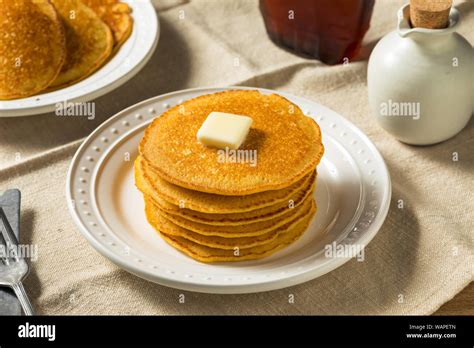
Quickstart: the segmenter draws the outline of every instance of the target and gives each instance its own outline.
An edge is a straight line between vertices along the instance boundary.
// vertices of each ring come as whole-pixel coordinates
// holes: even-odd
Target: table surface
[[[446,303],[439,308],[433,315],[474,315],[474,283],[471,283],[451,300]]]

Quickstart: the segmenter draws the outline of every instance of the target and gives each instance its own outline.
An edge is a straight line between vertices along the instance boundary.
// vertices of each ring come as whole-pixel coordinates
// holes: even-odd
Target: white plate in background
[[[57,103],[65,101],[72,102],[85,102],[99,97],[117,88],[137,74],[148,61],[156,48],[159,36],[159,24],[155,9],[149,0],[123,0],[132,8],[133,28],[131,35],[107,63],[87,78],[70,86],[50,92],[40,93],[30,97],[11,100],[0,100],[0,117],[29,116],[54,111]]]
[[[72,160],[67,179],[67,196],[70,212],[80,231],[99,252],[124,269],[143,278],[163,285],[186,290],[211,293],[249,293],[283,288],[316,278],[340,266],[349,260],[350,256],[327,257],[325,246],[334,243],[351,248],[363,248],[369,243],[379,230],[388,212],[391,194],[390,177],[383,159],[371,141],[354,125],[335,112],[315,102],[276,91],[257,89],[264,93],[278,93],[300,106],[305,113],[316,120],[321,127],[325,152],[318,169],[316,196],[318,211],[310,226],[298,241],[268,257],[261,260],[211,264],[201,263],[183,254],[167,244],[146,221],[142,194],[135,188],[133,176],[133,162],[137,155],[137,147],[145,129],[152,119],[170,107],[197,96],[229,89],[248,89],[244,87],[205,88],[180,91],[152,98],[122,111],[99,126],[83,143]]]

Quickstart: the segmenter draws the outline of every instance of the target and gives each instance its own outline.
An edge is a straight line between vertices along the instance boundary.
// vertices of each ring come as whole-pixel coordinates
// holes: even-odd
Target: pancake
[[[154,120],[146,130],[139,147],[140,154],[147,163],[161,178],[178,186],[198,191],[223,195],[234,195],[241,196],[266,191],[286,188],[314,170],[324,152],[319,127],[314,120],[304,115],[299,107],[277,94],[264,95],[254,90],[233,90],[196,97],[170,109]],[[196,134],[209,113],[215,111],[244,115],[253,118],[253,123],[246,140],[239,150],[257,150],[257,164],[253,167],[247,163],[221,163],[218,149],[207,147],[197,141]]]
[[[0,4],[0,99],[12,99],[31,96],[43,90],[55,80],[58,75],[65,60],[66,48],[64,31],[60,20],[53,6],[47,0],[2,0]]]
[[[218,236],[227,238],[238,237],[246,237],[257,236],[274,230],[296,219],[311,203],[311,199],[309,197],[300,205],[292,210],[293,211],[275,218],[248,224],[243,224],[228,226],[212,225],[200,223],[175,215],[159,210],[160,216],[185,229],[206,236]]]
[[[308,186],[290,198],[291,202],[291,208],[289,201],[282,202],[271,206],[247,212],[224,214],[209,214],[195,211],[177,206],[169,203],[157,196],[152,198],[148,196],[160,209],[167,213],[200,223],[213,225],[228,226],[243,225],[273,219],[280,216],[290,216],[295,208],[302,204],[306,198],[313,195],[315,183],[308,183]]]
[[[103,21],[108,25],[112,32],[114,39],[114,49],[116,49],[126,41],[132,32],[133,24],[133,20],[130,14],[131,13],[131,9],[128,4],[119,2],[118,0],[80,0],[92,9],[99,17]]]
[[[308,197],[301,205],[294,209],[289,216],[275,218],[275,219],[258,222],[252,224],[232,226],[216,226],[201,224],[181,218],[171,214],[168,214],[158,208],[153,202],[147,199],[146,203],[153,206],[153,212],[157,214],[159,219],[166,220],[174,226],[176,226],[175,230],[179,228],[182,233],[188,232],[189,234],[198,235],[205,238],[208,237],[217,237],[220,239],[232,239],[246,237],[259,237],[264,234],[271,233],[285,225],[293,222],[308,212],[314,199],[312,197]],[[196,225],[203,225],[204,227],[205,233],[197,232],[195,230]],[[174,233],[165,231],[165,233],[172,234],[176,234],[180,235],[178,231]],[[180,220],[184,220],[185,222],[183,227]],[[211,229],[210,234],[207,230]],[[150,213],[152,208],[149,208]],[[178,220],[178,223],[174,222]]]
[[[269,243],[275,240],[282,234],[287,232],[300,221],[309,215],[313,215],[315,208],[314,199],[310,199],[304,210],[292,221],[274,230],[257,236],[247,237],[234,237],[228,238],[216,236],[204,236],[177,226],[162,216],[159,211],[152,202],[147,201],[145,210],[147,218],[150,223],[156,230],[171,236],[181,237],[201,245],[226,250],[233,250],[236,248],[242,249],[249,248]]]
[[[297,240],[304,232],[311,221],[314,211],[287,230],[288,231],[279,235],[269,243],[248,248],[230,250],[214,248],[199,244],[185,238],[171,235],[158,231],[165,241],[175,248],[196,260],[203,262],[219,262],[240,261],[258,259],[268,256]]]
[[[309,181],[314,182],[316,174],[313,172],[307,175],[289,187],[281,190],[274,190],[243,196],[225,196],[214,194],[200,192],[180,187],[160,178],[158,174],[146,164],[146,162],[139,156],[135,162],[135,173],[136,181],[146,181],[142,184],[144,193],[152,196],[157,195],[168,202],[175,205],[180,205],[192,210],[207,213],[233,213],[249,211],[273,205],[280,202],[287,201],[295,194],[306,186]]]
[[[53,4],[60,16],[65,28],[67,56],[64,64],[59,75],[50,87],[61,87],[66,86],[83,79],[88,76],[101,66],[111,54],[113,45],[113,37],[110,29],[95,13],[95,12],[79,0],[51,0]]]

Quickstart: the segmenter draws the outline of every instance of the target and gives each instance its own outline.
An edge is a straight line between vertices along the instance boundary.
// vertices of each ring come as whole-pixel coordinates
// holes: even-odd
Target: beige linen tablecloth
[[[377,1],[362,57],[346,66],[325,66],[317,61],[297,57],[277,47],[267,38],[256,1],[227,1],[195,0],[173,7],[169,0],[160,4],[161,37],[158,47],[150,62],[137,76],[120,88],[96,100],[96,119],[57,117],[52,114],[14,119],[0,119],[0,189],[19,187],[23,192],[22,243],[38,244],[38,260],[32,264],[32,272],[26,281],[26,288],[38,313],[45,314],[430,314],[473,280],[474,130],[473,121],[455,138],[438,145],[427,147],[414,147],[402,144],[381,129],[368,110],[366,78],[367,57],[376,40],[395,27],[397,11],[402,1]],[[281,290],[248,295],[213,295],[185,292],[150,283],[122,270],[96,252],[81,235],[69,216],[65,200],[65,182],[68,165],[81,140],[102,122],[120,110],[146,98],[185,88],[220,85],[241,85],[263,87],[288,92],[317,101],[335,110],[361,128],[372,140],[385,158],[392,178],[393,192],[390,212],[381,230],[367,248],[364,262],[351,261],[333,272],[307,283]],[[474,2],[458,4],[462,17],[459,32],[474,43]],[[185,293],[185,304],[179,302],[181,293]],[[402,210],[398,208],[398,200],[405,202]],[[294,303],[288,302],[289,294],[294,294]],[[453,152],[458,153],[458,161],[453,161]]]

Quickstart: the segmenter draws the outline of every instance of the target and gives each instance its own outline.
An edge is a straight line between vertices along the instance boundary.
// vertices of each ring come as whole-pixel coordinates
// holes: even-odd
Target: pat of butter
[[[251,117],[220,112],[211,112],[203,123],[197,134],[197,138],[202,144],[223,149],[227,147],[231,149],[238,149],[244,141],[249,131],[253,121]]]

